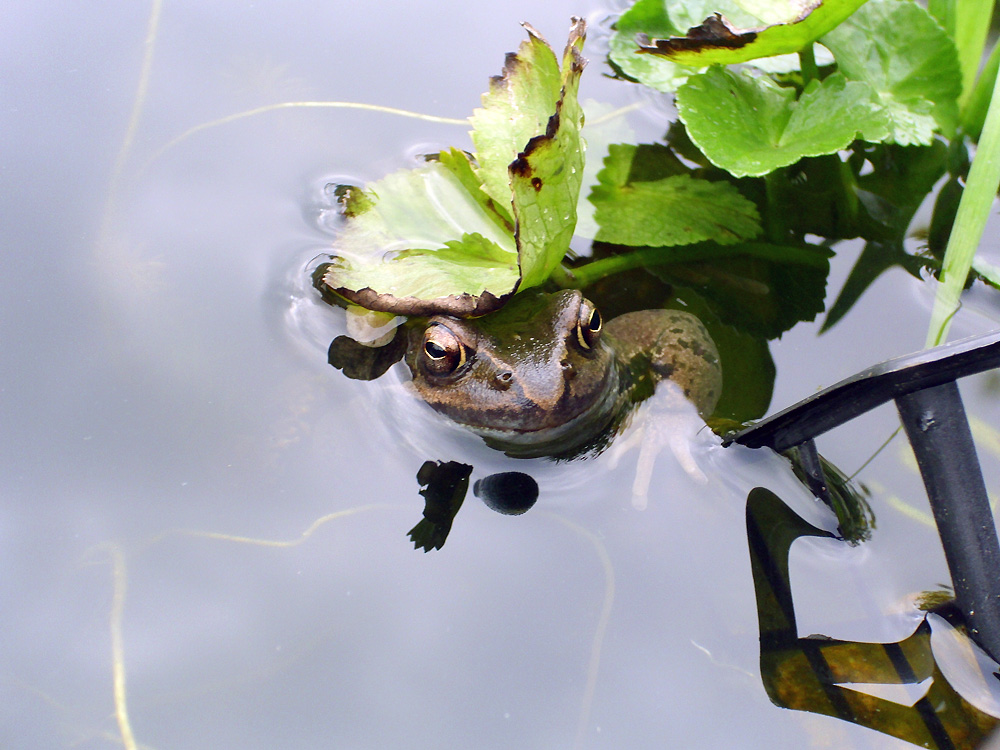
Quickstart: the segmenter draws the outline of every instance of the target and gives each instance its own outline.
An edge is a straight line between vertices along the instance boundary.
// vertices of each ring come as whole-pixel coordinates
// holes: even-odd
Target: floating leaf
[[[521,278],[520,288],[525,289],[543,283],[568,250],[575,230],[577,205],[584,171],[584,145],[579,133],[583,124],[583,112],[577,97],[579,82],[585,63],[580,53],[583,43],[582,20],[572,30],[563,60],[561,93],[553,115],[549,118],[544,134],[532,137],[509,167],[516,230],[515,235],[520,262]]]
[[[688,31],[686,36],[652,40],[638,45],[642,53],[665,57],[672,63],[690,66],[725,65],[745,62],[755,59],[797,52],[818,39],[849,17],[866,0],[814,0],[810,2],[778,2],[774,0],[751,3],[744,1],[736,4],[753,17],[764,21],[763,25],[740,28],[734,24],[731,12],[728,18],[719,13],[705,17],[703,22]],[[747,15],[736,22],[746,23]]]
[[[867,83],[875,93],[877,101],[886,113],[889,130],[887,139],[901,145],[930,144],[936,129],[952,132],[957,120],[957,100],[963,88],[957,50],[951,39],[924,9],[906,0],[870,0],[857,13],[823,38],[823,44],[833,52],[840,70],[848,79]]]
[[[642,147],[625,144],[611,146],[603,169],[589,197],[595,208],[595,218],[600,228],[596,240],[631,246],[671,246],[713,240],[721,244],[728,244],[755,237],[760,232],[760,221],[757,207],[728,182],[713,182],[693,178],[685,172],[655,179],[643,179],[642,170],[647,169],[653,154],[670,151],[662,147]]]
[[[583,173],[582,111],[576,97],[584,62],[581,54],[586,23],[575,18],[561,64],[539,33],[526,24],[529,36],[517,55],[507,56],[503,75],[494,78],[473,118],[473,139],[479,149],[476,161],[457,149],[446,150],[425,167],[396,172],[362,190],[353,189],[341,195],[346,223],[334,242],[332,260],[322,281],[348,299],[366,308],[408,315],[446,313],[461,316],[481,315],[498,308],[514,291],[542,283],[567,252],[576,222],[576,209]]]
[[[428,314],[446,312],[457,315],[482,314],[498,307],[516,288],[519,278],[516,247],[512,236],[501,227],[476,194],[469,192],[455,173],[438,161],[417,169],[397,171],[376,182],[345,207],[346,223],[334,242],[332,262],[323,279],[326,284],[362,307],[402,314]]]
[[[690,79],[677,93],[678,108],[692,141],[698,145],[712,163],[737,176],[761,176],[806,157],[832,153],[844,148],[860,134],[865,140],[880,141],[887,135],[883,112],[874,100],[874,94],[866,84],[847,80],[840,74],[831,75],[821,82],[814,79],[796,102],[794,89],[782,87],[768,78],[755,76],[747,71],[732,72],[721,68],[713,68]]]

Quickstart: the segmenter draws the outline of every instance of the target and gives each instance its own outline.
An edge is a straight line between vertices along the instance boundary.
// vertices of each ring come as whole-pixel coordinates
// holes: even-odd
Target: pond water
[[[343,314],[322,304],[309,284],[309,265],[329,244],[327,183],[376,179],[419,153],[450,145],[470,148],[466,127],[352,109],[285,107],[219,122],[234,114],[288,101],[360,101],[453,118],[466,117],[529,21],[558,45],[573,14],[591,14],[582,96],[616,106],[646,101],[628,122],[640,141],[662,135],[665,107],[625,84],[603,77],[601,11],[560,1],[417,5],[376,3],[121,4],[12,4],[4,24],[0,175],[5,212],[0,416],[2,420],[0,550],[4,635],[0,653],[0,745],[5,747],[292,748],[317,747],[910,747],[905,741],[836,718],[775,707],[762,686],[757,608],[746,524],[747,494],[766,485],[813,526],[832,530],[830,517],[795,480],[783,460],[766,452],[722,447],[706,430],[687,436],[702,479],[667,450],[657,456],[645,510],[632,501],[638,451],[612,450],[592,461],[511,460],[432,419],[400,391],[400,375],[375,384],[348,380],[326,364],[326,346],[344,327]],[[859,547],[819,537],[797,542],[789,555],[799,634],[869,642],[900,642],[921,622],[910,598],[950,580],[906,441],[899,437],[857,477],[869,488],[878,529]],[[918,350],[923,344],[932,293],[925,285],[897,270],[882,277],[838,326],[819,336],[819,322],[801,324],[771,346],[778,371],[771,412],[882,359]],[[415,552],[405,533],[421,518],[416,472],[426,459],[472,464],[474,479],[514,469],[533,475],[542,493],[531,513],[506,517],[469,495],[442,551]],[[988,374],[962,382],[989,487],[1000,487],[1000,379]],[[851,474],[892,434],[898,419],[887,406],[819,440],[823,454]],[[952,339],[993,330],[1000,313],[996,294],[979,291],[955,318]],[[979,709],[998,716],[996,691],[957,656],[945,671]],[[827,300],[838,292],[859,249],[845,245],[833,262]],[[653,422],[646,408],[633,420],[633,432]]]

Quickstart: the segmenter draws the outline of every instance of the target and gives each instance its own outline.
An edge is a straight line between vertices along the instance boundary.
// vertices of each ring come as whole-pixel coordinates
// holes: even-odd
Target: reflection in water
[[[426,552],[432,549],[441,549],[445,542],[450,531],[455,516],[463,504],[468,488],[472,466],[454,461],[442,462],[424,461],[417,474],[417,480],[422,486],[419,492],[425,499],[424,517],[408,534],[417,549],[422,549]]]
[[[799,638],[789,577],[788,554],[793,542],[800,537],[833,537],[803,520],[769,490],[757,487],[749,495],[747,506],[747,529],[760,626],[761,676],[769,697],[778,706],[836,717],[926,747],[941,750],[976,747],[997,723],[997,719],[973,706],[955,690],[942,673],[931,647],[931,627],[926,617],[911,636],[896,643],[866,643],[836,640],[816,635]],[[926,691],[909,706],[847,686],[918,685]]]

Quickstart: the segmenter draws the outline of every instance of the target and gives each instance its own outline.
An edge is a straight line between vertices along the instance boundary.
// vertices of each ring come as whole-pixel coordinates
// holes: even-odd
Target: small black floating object
[[[504,472],[490,475],[475,482],[473,489],[474,494],[493,510],[508,515],[519,515],[524,513],[534,505],[539,495],[538,483],[530,475],[520,472]]]
[[[425,500],[423,518],[408,534],[416,549],[422,549],[426,552],[442,548],[451,529],[454,518],[464,502],[473,466],[452,461],[445,462],[425,461],[417,472],[417,480],[421,487],[419,493]]]

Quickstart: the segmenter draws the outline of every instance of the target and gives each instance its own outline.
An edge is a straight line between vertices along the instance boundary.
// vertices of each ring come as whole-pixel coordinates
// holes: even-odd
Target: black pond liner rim
[[[970,637],[996,661],[1000,663],[1000,546],[980,466],[956,379],[1000,367],[1000,330],[887,360],[825,389],[725,439],[724,446],[736,443],[753,448],[769,447],[781,453],[797,446],[806,458],[810,489],[821,499],[826,486],[813,439],[889,401],[895,401],[904,428],[916,456],[950,572],[957,605],[965,618]]]

